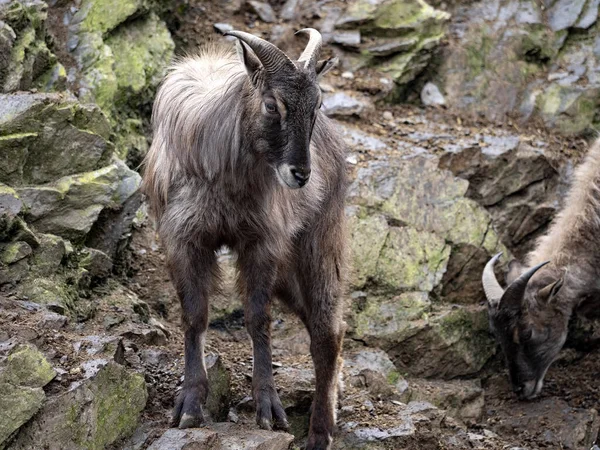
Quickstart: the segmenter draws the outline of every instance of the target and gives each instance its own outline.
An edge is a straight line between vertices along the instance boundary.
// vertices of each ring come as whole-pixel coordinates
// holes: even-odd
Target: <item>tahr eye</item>
[[[522,336],[521,336],[523,341],[527,341],[531,339],[533,335],[533,330],[530,328],[522,331]]]
[[[278,111],[275,103],[274,103],[269,102],[265,103],[265,108],[268,113],[273,114],[277,114]]]

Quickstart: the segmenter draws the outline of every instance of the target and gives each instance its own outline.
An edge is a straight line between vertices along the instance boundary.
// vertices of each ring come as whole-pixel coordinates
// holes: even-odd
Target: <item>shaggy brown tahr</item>
[[[527,257],[527,267],[512,260],[507,277],[508,287],[504,291],[496,279],[493,268],[500,255],[491,259],[485,268],[482,279],[488,302],[488,309],[491,328],[503,350],[513,390],[520,398],[529,399],[536,397],[541,391],[546,372],[561,350],[567,338],[569,321],[573,314],[600,309],[600,140],[591,147],[585,160],[575,171],[572,185],[566,198],[564,208],[555,219],[546,235],[539,240],[536,247]]]
[[[344,201],[347,186],[344,145],[329,119],[319,110],[322,98],[317,79],[335,64],[335,60],[319,60],[322,36],[314,29],[300,30],[310,38],[299,60],[292,60],[273,44],[247,33],[236,31],[226,33],[237,38],[237,56],[230,49],[214,45],[204,49],[198,56],[182,59],[171,68],[157,94],[153,111],[154,140],[146,159],[143,190],[148,197],[166,254],[168,269],[182,305],[185,336],[185,379],[174,408],[173,423],[181,428],[194,427],[203,422],[202,406],[207,398],[208,384],[204,360],[204,345],[208,319],[208,298],[218,286],[219,274],[216,252],[225,245],[237,254],[238,284],[244,302],[246,326],[252,341],[254,358],[252,386],[257,422],[262,429],[289,427],[273,381],[270,327],[272,297],[278,297],[301,318],[311,337],[310,347],[316,374],[316,386],[307,449],[329,449],[334,431],[341,349],[345,326],[342,319],[340,294],[345,270],[345,228]]]

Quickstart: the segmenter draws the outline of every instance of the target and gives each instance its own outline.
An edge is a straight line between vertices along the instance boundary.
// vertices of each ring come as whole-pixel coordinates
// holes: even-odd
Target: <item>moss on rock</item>
[[[0,256],[0,259],[3,264],[8,265],[13,264],[27,257],[32,253],[32,248],[25,242],[20,241],[16,242],[10,243],[4,247]]]
[[[22,188],[18,190],[28,210],[27,217],[36,228],[42,232],[55,234],[77,243],[82,241],[91,229],[102,211],[106,208],[118,209],[137,192],[141,181],[140,175],[131,170],[121,160],[115,160],[112,164],[92,172],[62,178],[50,185],[46,186]]]
[[[110,128],[106,118],[95,105],[82,105],[73,99],[57,94],[23,93],[0,95],[0,102],[4,106],[0,112],[0,148],[0,176],[11,185],[46,183],[66,175],[95,169],[113,150],[113,146],[107,140]]]
[[[391,227],[385,244],[378,259],[375,278],[378,285],[393,292],[405,290],[430,291],[441,281],[450,253],[450,249],[444,239],[432,233],[419,231],[410,227]]]
[[[0,410],[3,411],[0,420],[0,449],[5,449],[9,439],[15,434],[18,429],[34,416],[43,405],[46,397],[42,388],[54,378],[56,373],[50,364],[39,350],[29,345],[19,345],[12,350],[8,357],[0,374]]]
[[[87,364],[93,372],[90,378],[80,383],[77,387],[49,400],[41,411],[25,427],[24,432],[20,433],[12,447],[16,450],[36,448],[75,448],[85,450],[100,450],[106,448],[118,440],[131,434],[137,426],[140,413],[144,409],[148,396],[143,376],[113,362],[98,360]]]
[[[138,11],[146,3],[145,0],[84,0],[74,18],[73,23],[77,30],[83,32],[96,32],[103,34],[114,29]]]
[[[112,50],[115,60],[114,70],[117,79],[118,91],[117,101],[120,102],[129,95],[137,95],[148,89],[154,89],[161,80],[166,68],[171,61],[174,49],[174,43],[166,26],[154,13],[118,30],[107,39],[106,43]]]
[[[21,345],[14,348],[8,356],[5,369],[0,374],[0,383],[8,383],[13,385],[34,388],[41,388],[50,382],[56,375],[55,371],[41,352],[35,347],[28,345]]]

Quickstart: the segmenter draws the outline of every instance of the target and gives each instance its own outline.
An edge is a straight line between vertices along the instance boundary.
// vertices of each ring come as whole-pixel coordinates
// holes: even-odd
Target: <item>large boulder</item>
[[[149,2],[142,0],[129,0],[122,2],[111,0],[91,1],[84,1],[74,15],[66,17],[68,30],[67,47],[77,62],[80,73],[78,91],[79,98],[87,102],[95,102],[109,115],[123,115],[123,111],[115,111],[116,104],[121,110],[128,101],[133,105],[133,116],[139,115],[140,105],[149,103],[152,93],[163,74],[173,55],[174,44],[164,22],[152,13],[148,13]]]
[[[86,365],[88,378],[55,397],[49,399],[41,411],[20,432],[11,448],[16,449],[46,448],[50,450],[70,448],[84,448],[92,450],[103,449],[133,432],[137,425],[140,414],[146,405],[147,393],[143,376],[132,372],[117,363],[103,360]]]
[[[385,156],[370,161],[358,169],[349,193],[349,208],[353,270],[349,281],[355,290],[349,301],[346,318],[350,325],[350,335],[370,345],[385,348],[397,366],[410,374],[428,377],[452,378],[478,372],[496,350],[488,331],[486,312],[479,304],[484,297],[480,281],[481,272],[488,258],[500,249],[506,251],[494,229],[490,214],[475,201],[467,197],[469,183],[440,168],[440,158],[425,152],[417,155]]]
[[[500,134],[496,136],[474,136],[473,141],[470,145],[458,146],[447,146],[440,159],[440,166],[451,171],[455,175],[470,182],[467,195],[486,208],[493,218],[495,226],[504,244],[518,256],[522,256],[532,248],[537,237],[545,231],[547,225],[557,212],[564,189],[564,180],[572,168],[569,164],[560,166],[545,142],[509,134],[505,135]]]
[[[15,432],[40,410],[44,404],[46,397],[43,387],[55,377],[56,373],[52,367],[42,354],[36,348],[31,346],[21,345],[14,348],[10,353],[0,370],[0,407],[3,412],[0,422],[0,448],[4,449]]]
[[[439,44],[445,33],[445,25],[450,17],[448,13],[435,9],[422,0],[358,0],[349,4],[346,10],[336,22],[336,27],[345,30],[358,30],[360,33],[357,46],[360,52],[358,57],[348,53],[346,60],[350,61],[353,68],[372,66],[402,86],[415,79],[427,65],[432,55],[432,50]],[[334,44],[336,34],[332,34]]]
[[[76,242],[82,242],[97,221],[102,211],[106,209],[113,210],[120,210],[131,197],[137,193],[141,180],[140,175],[131,170],[121,160],[115,160],[112,164],[97,170],[83,174],[64,177],[52,183],[42,186],[23,187],[18,189],[19,194],[27,208],[26,220],[41,232],[56,234]],[[128,224],[134,219],[132,213]]]
[[[44,23],[47,17],[47,4],[40,0],[11,0],[0,3],[0,92],[9,92],[34,88],[46,91],[63,88],[66,77],[65,69],[57,60],[55,55],[46,46]]]
[[[245,428],[231,423],[216,423],[205,429],[196,429],[182,430],[172,429],[167,431],[147,449],[150,450],[172,450],[221,448],[255,450],[288,450],[294,438],[291,434]]]
[[[598,31],[598,5],[596,1],[560,1],[542,3],[529,0],[498,0],[491,2],[483,1],[457,7],[454,13],[455,23],[451,28],[455,44],[446,48],[438,76],[449,104],[473,115],[483,115],[489,120],[504,121],[511,117],[518,117],[523,121],[541,119],[546,126],[565,134],[580,134],[592,128],[597,121],[596,111],[600,95],[599,57],[596,38]]]
[[[149,89],[154,90],[161,80],[166,66],[173,56],[174,44],[166,25],[154,13],[146,17],[136,21],[128,26],[118,29],[107,38],[106,43],[112,50],[115,60],[114,68],[117,81],[117,89],[118,101],[126,100],[128,95],[138,95]]]
[[[75,100],[60,94],[36,94],[35,93],[0,94],[0,102],[3,106],[0,113],[0,179],[13,186],[44,183],[56,180],[61,177],[96,169],[103,160],[107,159],[113,151],[113,145],[108,142],[110,127],[106,118],[98,108],[92,105],[82,105]]]

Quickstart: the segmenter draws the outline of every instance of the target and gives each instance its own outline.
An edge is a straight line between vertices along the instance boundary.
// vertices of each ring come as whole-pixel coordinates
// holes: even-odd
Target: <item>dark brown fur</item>
[[[311,337],[311,349],[316,375],[316,390],[307,449],[329,449],[334,428],[340,356],[344,331],[340,298],[345,270],[345,226],[344,203],[346,188],[344,146],[328,119],[318,110],[310,143],[311,179],[303,189],[291,189],[278,182],[274,169],[261,147],[262,136],[256,122],[261,113],[261,97],[244,71],[244,67],[228,50],[209,48],[196,58],[189,58],[175,65],[158,93],[153,114],[155,137],[146,161],[144,185],[166,254],[168,268],[182,305],[185,336],[185,382],[174,411],[173,422],[181,427],[196,426],[203,421],[202,408],[207,396],[208,387],[203,350],[208,320],[208,298],[219,285],[219,270],[215,254],[221,246],[228,246],[237,254],[238,286],[245,303],[245,320],[254,350],[253,389],[258,423],[262,428],[287,427],[287,420],[273,381],[270,331],[272,297],[278,297],[302,319]],[[281,98],[289,95],[282,89]]]
[[[509,285],[530,267],[546,261],[551,262],[539,270],[529,281],[523,298],[503,299],[498,304],[489,302],[490,325],[504,351],[514,391],[522,398],[534,398],[541,390],[546,372],[562,348],[567,337],[569,320],[574,313],[595,304],[596,311],[600,306],[600,140],[592,146],[584,162],[576,169],[571,189],[565,201],[565,207],[557,217],[546,234],[527,258],[528,268],[515,261],[511,262],[507,279]]]

